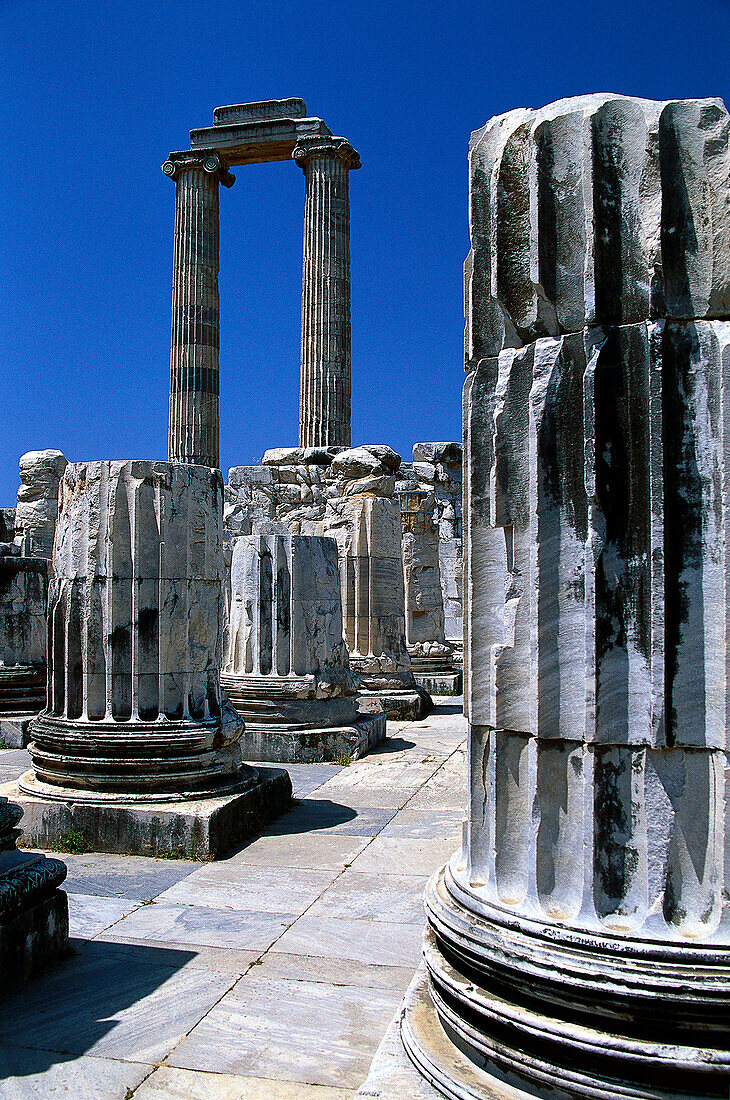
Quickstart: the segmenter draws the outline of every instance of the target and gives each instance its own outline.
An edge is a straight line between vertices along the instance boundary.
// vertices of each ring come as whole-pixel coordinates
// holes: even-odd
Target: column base
[[[138,801],[130,794],[100,796],[88,791],[54,788],[37,780],[33,772],[26,772],[18,782],[0,786],[0,793],[23,808],[23,845],[57,850],[73,832],[75,841],[89,851],[208,860],[217,859],[249,837],[258,833],[272,820],[285,812],[291,806],[291,779],[283,768],[245,769],[250,781],[240,790],[207,797],[160,796],[156,802],[148,796]]]
[[[730,1053],[727,1041],[730,964],[730,947],[713,943],[639,940],[605,930],[563,926],[520,916],[470,896],[449,865],[430,879],[426,891],[427,928],[424,955],[429,978],[429,1002],[420,993],[416,1006],[406,1011],[402,1031],[405,1046],[414,1063],[445,1095],[461,1100],[483,1098],[508,1087],[523,1095],[561,1100],[620,1098],[624,1100],[682,1100],[726,1096],[730,1080]]]
[[[382,742],[386,735],[386,716],[382,712],[374,715],[359,712],[356,695],[343,695],[318,698],[309,696],[309,684],[304,679],[298,684],[301,694],[297,694],[297,680],[291,678],[259,677],[222,674],[221,683],[230,702],[244,723],[244,733],[240,742],[242,754],[248,760],[285,763],[312,763],[360,757]]]
[[[66,867],[61,861],[36,854],[27,854],[13,849],[4,851],[0,856],[0,969],[2,993],[41,973],[47,966],[68,952],[69,923],[67,897],[58,887],[66,876]]]
[[[372,1100],[443,1100],[444,1095],[461,1100],[528,1100],[527,1094],[498,1081],[473,1067],[446,1035],[431,1002],[426,968],[422,962],[413,978],[402,1003],[375,1055],[366,1079],[356,1096]],[[403,1031],[407,1033],[409,1048],[418,1050],[418,1063],[412,1061],[410,1052],[406,1048]],[[450,1091],[437,1088],[433,1081],[447,1081]]]
[[[46,706],[46,671],[45,667],[27,666],[10,666],[0,668],[0,722],[8,720],[12,721],[20,718],[35,717]]]
[[[415,683],[411,689],[398,689],[394,686],[370,689],[367,678],[363,678],[363,686],[358,695],[358,703],[361,711],[370,714],[383,713],[388,720],[414,721],[425,717],[433,708],[433,701],[427,690]]]
[[[435,658],[411,656],[411,667],[416,684],[423,688],[431,694],[442,695],[457,695],[461,694],[463,683],[463,678],[461,670],[455,668],[450,658]]]
[[[0,741],[5,748],[26,748],[31,739],[30,725],[37,716],[36,712],[29,713],[11,713],[0,715]]]

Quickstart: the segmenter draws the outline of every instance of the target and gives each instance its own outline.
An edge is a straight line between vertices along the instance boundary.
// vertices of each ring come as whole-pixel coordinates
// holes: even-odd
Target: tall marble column
[[[168,460],[215,467],[219,465],[219,183],[229,188],[235,180],[216,153],[172,152],[161,170],[176,183],[176,191],[170,368],[170,394]]]
[[[728,723],[730,715],[730,116],[720,100],[660,103],[594,95],[501,116],[472,136],[472,252],[468,265],[467,380],[464,393],[465,471],[465,709],[469,724],[468,803],[462,850],[427,884],[426,987],[414,986],[401,1030],[412,1060],[447,1096],[682,1098],[726,1095],[730,1078],[727,1025],[730,1002],[730,905],[728,901]]]
[[[304,227],[299,446],[304,447],[350,446],[350,250],[349,171],[360,167],[360,157],[345,138],[303,137],[294,149],[293,158],[304,172],[306,181]]]

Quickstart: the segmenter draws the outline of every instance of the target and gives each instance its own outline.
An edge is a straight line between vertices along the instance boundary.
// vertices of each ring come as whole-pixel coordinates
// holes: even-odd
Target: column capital
[[[162,172],[171,179],[176,180],[179,174],[186,169],[202,168],[211,175],[216,175],[220,183],[229,188],[235,183],[235,176],[231,174],[225,161],[215,152],[180,151],[170,153],[168,158],[161,167]]]
[[[343,160],[350,171],[361,167],[360,157],[348,140],[342,137],[323,137],[315,135],[308,135],[300,138],[291,155],[304,172],[310,160],[316,157],[327,157]]]

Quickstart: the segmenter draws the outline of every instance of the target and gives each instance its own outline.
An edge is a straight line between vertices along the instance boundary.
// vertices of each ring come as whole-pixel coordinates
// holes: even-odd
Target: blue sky
[[[188,147],[188,129],[211,124],[215,105],[297,95],[361,153],[363,168],[351,175],[353,442],[387,442],[407,458],[414,440],[460,439],[460,397],[463,378],[462,264],[468,248],[466,155],[470,132],[497,112],[597,90],[658,98],[727,96],[730,0],[590,3],[549,0],[538,4],[416,0],[370,3],[201,0],[0,0],[0,87],[4,185],[0,192],[0,346],[2,350],[0,418],[0,506],[14,503],[18,458],[25,450],[59,446],[70,459],[166,457],[170,307],[174,187],[159,170],[169,151]],[[297,436],[303,175],[293,162],[238,168],[236,185],[221,196],[221,467],[256,462],[266,447],[294,444]]]

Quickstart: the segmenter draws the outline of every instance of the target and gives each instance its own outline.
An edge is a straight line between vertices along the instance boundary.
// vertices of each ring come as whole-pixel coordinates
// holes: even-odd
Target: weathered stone
[[[451,663],[452,647],[446,643],[443,601],[439,563],[439,534],[433,518],[434,497],[430,493],[405,491],[400,494],[403,569],[405,596],[405,625],[406,643],[416,681],[429,692],[441,694],[456,694],[461,688],[461,675]]]
[[[26,556],[50,558],[52,554],[53,540],[58,510],[58,496],[59,482],[68,462],[59,450],[29,451],[21,457],[19,464],[20,479],[15,516],[16,541]]]
[[[348,141],[340,137],[305,137],[298,142],[291,155],[305,174],[304,242],[299,443],[301,447],[350,446],[351,358],[350,305],[350,249],[349,172],[360,167],[360,158]]]
[[[395,478],[392,476],[380,476],[376,477],[367,477],[359,478],[353,481],[347,482],[344,488],[344,495],[347,496],[366,493],[384,497],[393,497],[395,490]]]
[[[22,809],[0,795],[0,993],[5,993],[22,982],[40,973],[52,962],[67,953],[69,928],[67,896],[59,888],[66,876],[66,867],[59,859],[49,859],[39,853],[20,852],[15,844],[22,830],[17,827],[22,817]]]
[[[462,444],[453,442],[422,442],[413,445],[413,463],[402,463],[397,475],[396,488],[403,502],[405,493],[421,493],[430,499],[434,525],[438,533],[438,557],[444,620],[444,634],[452,652],[451,662],[461,663],[463,624],[461,512],[462,508]]]
[[[63,477],[49,600],[49,694],[47,707],[33,725],[30,752],[34,770],[20,779],[20,803],[25,795],[40,800],[45,842],[54,840],[51,831],[86,804],[105,807],[105,814],[86,815],[86,825],[98,820],[99,832],[86,840],[94,847],[104,843],[119,804],[133,812],[134,804],[171,800],[177,803],[235,794],[241,837],[249,823],[241,793],[256,801],[257,772],[241,764],[241,722],[222,697],[219,681],[223,611],[222,572],[222,481],[218,470],[191,465],[156,462],[94,462],[69,465]],[[204,834],[209,819],[190,809],[191,830]],[[176,804],[178,818],[188,811]]]
[[[415,683],[405,642],[405,609],[402,571],[399,504],[393,499],[362,494],[328,502],[323,524],[324,530],[338,542],[345,641],[352,666],[362,679],[360,704],[363,709],[383,709],[389,717],[415,717],[426,713],[432,704],[427,692]]]
[[[376,457],[389,473],[394,473],[399,469],[401,462],[401,456],[390,447],[383,444],[378,445],[366,444],[361,448]]]
[[[516,110],[493,119],[472,135],[470,150],[472,250],[466,264],[467,365],[470,369],[481,359],[541,337],[579,331],[587,324],[629,324],[668,315],[678,319],[722,317],[730,307],[730,220],[726,200],[730,176],[728,112],[720,99],[660,103],[603,94],[559,101],[538,111]]]
[[[298,762],[361,755],[385,737],[385,718],[359,715],[356,695],[357,681],[350,668],[342,634],[342,612],[336,543],[332,539],[272,533],[234,540],[232,556],[228,653],[221,680],[230,699],[245,722],[244,749],[247,759]]]
[[[428,462],[426,463],[460,466],[462,461],[462,443],[448,442],[420,442],[413,445],[412,453],[413,463]]]
[[[386,475],[388,471],[381,459],[368,448],[362,446],[342,451],[334,457],[330,469],[333,474],[351,480],[367,477],[380,476]]]
[[[286,447],[284,448],[274,448],[266,451],[262,459],[263,466],[285,466],[298,465],[303,462],[304,454],[304,448]],[[248,467],[244,469],[253,469]]]
[[[57,450],[27,452],[20,460],[20,484],[13,522],[13,542],[0,545],[0,737],[7,745],[24,746],[30,719],[44,707],[46,700],[46,644],[47,566],[52,550],[58,511],[59,480],[67,464],[65,457]]]
[[[269,100],[219,107],[214,109],[214,125],[227,125],[234,123],[267,119],[293,119],[306,117],[307,110],[305,102],[299,98],[290,98],[282,100]]]
[[[47,563],[45,559],[0,553],[0,738],[8,745],[24,746],[29,720],[44,707],[46,700],[46,647]]]
[[[465,473],[465,711],[469,721],[470,791],[462,849],[426,888],[429,1001],[421,994],[407,1006],[401,1035],[413,1060],[440,1089],[460,1098],[512,1086],[528,1096],[700,1098],[727,1090],[730,1062],[724,1035],[730,961],[730,906],[726,892],[728,661],[730,319],[706,319],[714,310],[727,314],[727,115],[720,102],[654,104],[600,95],[505,117],[482,129],[472,147],[472,252],[468,265],[467,380],[464,393]],[[503,325],[492,356],[482,354],[495,334]],[[537,194],[539,234],[530,217]],[[495,187],[489,209],[487,176]],[[507,333],[517,346],[501,348]]]

